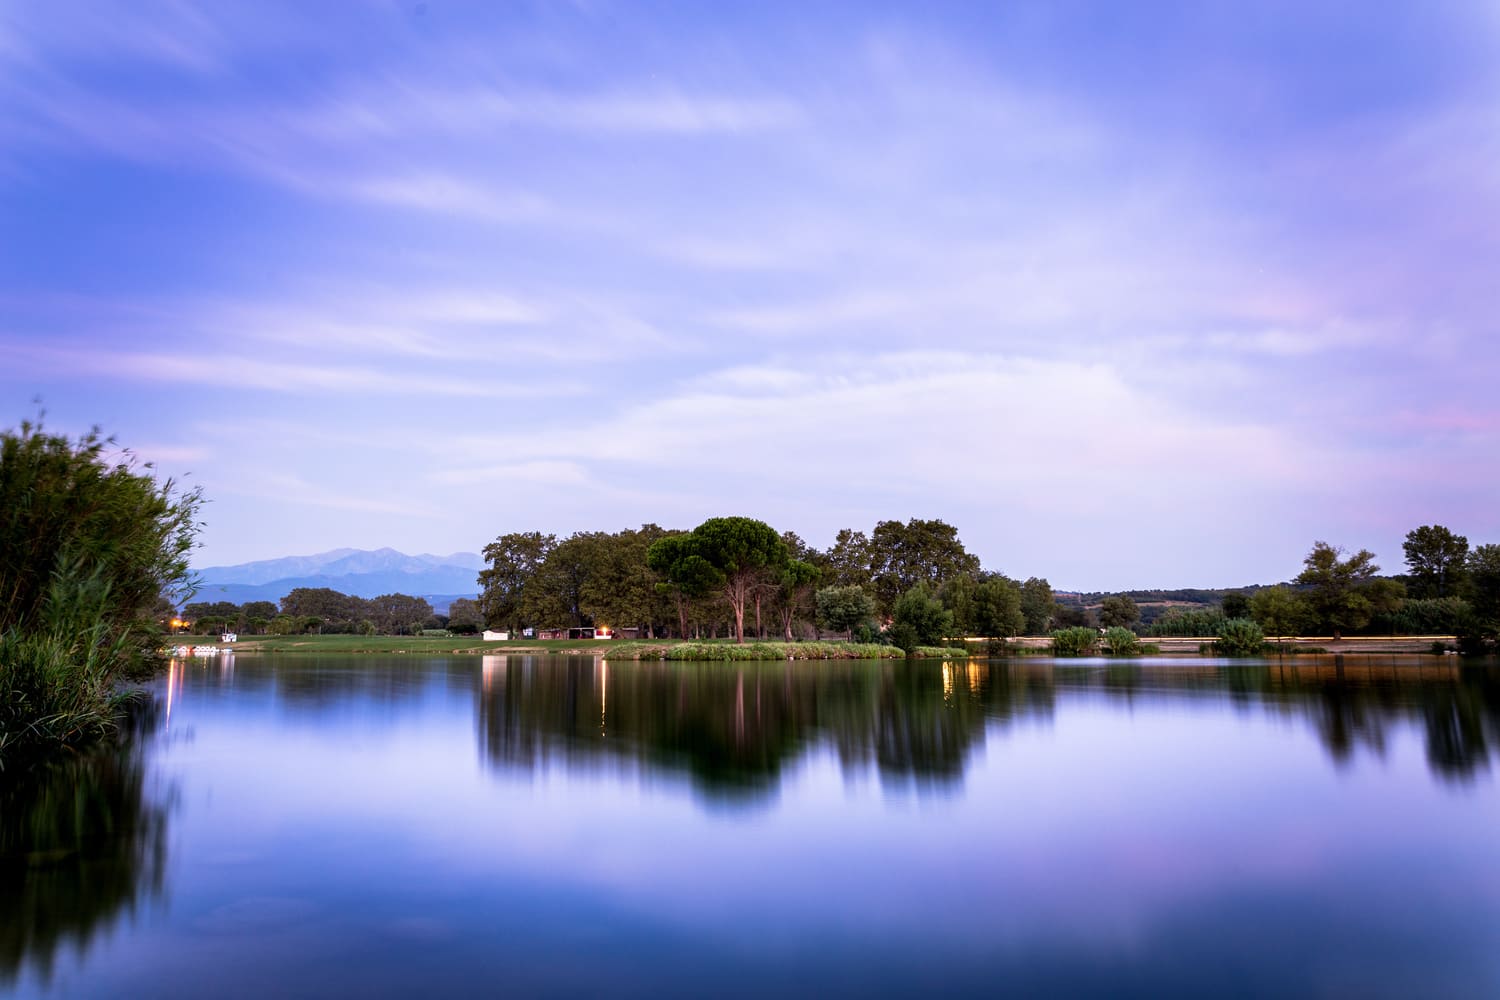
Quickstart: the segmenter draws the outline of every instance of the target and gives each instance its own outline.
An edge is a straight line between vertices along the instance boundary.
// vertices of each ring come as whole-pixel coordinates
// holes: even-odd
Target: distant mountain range
[[[443,556],[429,554],[407,555],[390,548],[363,550],[344,548],[307,556],[294,556],[227,566],[206,567],[198,571],[202,584],[193,601],[231,601],[238,604],[253,600],[278,601],[293,589],[326,587],[347,594],[370,598],[393,592],[427,598],[441,614],[454,598],[478,596],[477,573],[485,564],[480,554],[459,553]]]

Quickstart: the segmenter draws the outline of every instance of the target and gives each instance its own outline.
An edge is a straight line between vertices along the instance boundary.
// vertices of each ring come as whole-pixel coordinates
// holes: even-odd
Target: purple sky
[[[503,531],[617,529],[649,520],[685,528],[718,513],[757,515],[818,545],[883,518],[943,517],[990,568],[1085,589],[1273,582],[1294,574],[1313,539],[1375,550],[1386,570],[1401,569],[1400,538],[1416,524],[1444,523],[1478,543],[1500,541],[1500,364],[1500,8],[1493,4],[1258,3],[756,4],[146,3],[6,4],[0,29],[0,426],[33,414],[40,396],[53,429],[75,432],[95,424],[209,495],[200,566],[349,546],[474,551]]]

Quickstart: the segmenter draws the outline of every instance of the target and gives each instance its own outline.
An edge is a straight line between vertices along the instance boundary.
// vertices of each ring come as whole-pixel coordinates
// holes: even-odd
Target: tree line
[[[1227,591],[1179,590],[1057,597],[1045,577],[1019,581],[984,568],[963,545],[956,528],[940,520],[879,521],[872,531],[841,529],[827,551],[808,546],[794,531],[779,532],[751,517],[710,518],[690,532],[649,524],[618,532],[580,532],[563,539],[539,532],[505,533],[485,548],[479,612],[486,625],[516,632],[527,626],[631,628],[642,637],[765,637],[771,629],[787,640],[820,636],[822,628],[859,640],[931,645],[956,635],[1004,638],[1070,628],[1120,628],[1151,636],[1189,635],[1220,636],[1226,622],[1251,622],[1265,634],[1458,634],[1483,644],[1500,632],[1500,545],[1482,545],[1470,550],[1467,539],[1435,524],[1411,530],[1404,545],[1407,574],[1381,577],[1373,552],[1350,552],[1324,541],[1315,542],[1296,577],[1282,585]],[[1135,597],[1197,599],[1222,594],[1217,605],[1155,609],[1145,615]],[[1098,595],[1097,608],[1083,603]]]
[[[907,648],[959,634],[1003,637],[1046,630],[1059,611],[1045,579],[1016,580],[983,569],[978,558],[966,550],[955,528],[940,520],[879,521],[870,532],[842,529],[828,550],[817,550],[791,531],[778,532],[763,521],[744,517],[711,518],[690,531],[666,529],[654,524],[616,532],[579,532],[562,539],[535,531],[503,534],[483,550],[487,565],[479,575],[481,613],[487,626],[517,632],[526,627],[609,627],[633,630],[641,637],[766,637],[771,630],[789,641],[818,636],[823,628],[862,641],[892,641]]]
[[[229,632],[280,635],[313,633],[328,634],[361,634],[414,635],[429,630],[442,630],[465,634],[477,633],[483,625],[477,600],[454,599],[446,615],[437,614],[426,599],[396,592],[367,599],[326,588],[294,588],[278,604],[262,600],[237,604],[227,601],[187,603],[180,615],[196,633]]]
[[[1219,635],[1227,621],[1255,622],[1266,635],[1455,635],[1476,651],[1493,642],[1500,631],[1500,544],[1483,544],[1471,549],[1467,538],[1439,524],[1411,529],[1402,545],[1407,573],[1382,577],[1375,555],[1365,548],[1352,553],[1322,540],[1314,543],[1297,575],[1288,582],[1243,593],[1226,592],[1219,605],[1200,608],[1170,608],[1139,631],[1151,637]],[[1102,623],[1108,611],[1124,625],[1135,625],[1138,611],[1129,597],[1104,598],[1099,617]]]

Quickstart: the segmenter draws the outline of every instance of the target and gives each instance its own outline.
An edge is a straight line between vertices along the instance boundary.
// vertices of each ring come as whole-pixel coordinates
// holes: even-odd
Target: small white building
[[[498,631],[485,629],[482,634],[482,641],[507,641],[511,638],[508,631]]]

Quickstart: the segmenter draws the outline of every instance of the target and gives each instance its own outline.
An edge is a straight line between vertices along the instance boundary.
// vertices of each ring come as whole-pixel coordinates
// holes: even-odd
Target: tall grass
[[[135,662],[140,639],[136,628],[110,621],[111,586],[101,573],[83,573],[75,562],[61,566],[54,574],[34,619],[24,629],[14,626],[0,636],[0,762],[42,747],[79,745],[115,732],[120,705],[127,696],[116,692],[116,682]]]

